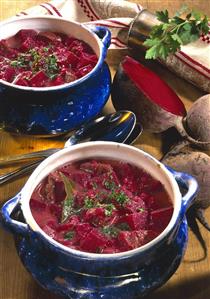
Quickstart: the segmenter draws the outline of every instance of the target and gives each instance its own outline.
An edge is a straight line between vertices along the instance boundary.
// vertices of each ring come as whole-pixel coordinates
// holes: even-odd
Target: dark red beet
[[[161,231],[166,227],[170,220],[172,216],[173,212],[173,208],[172,206],[170,207],[162,208],[151,212],[152,225],[151,226],[154,231]]]
[[[141,230],[137,231],[121,231],[118,236],[118,239],[121,246],[124,251],[133,249],[142,246],[144,243],[145,245],[145,238],[147,234],[147,231]]]
[[[145,227],[147,223],[147,212],[141,212],[137,213],[133,213],[129,215],[123,216],[119,219],[119,222],[123,223],[127,223],[130,228],[130,229],[135,230],[139,230],[145,228]]]
[[[45,81],[48,79],[47,75],[41,70],[42,71],[37,72],[29,81],[30,86],[39,87],[45,86],[44,85]]]
[[[127,55],[120,65],[114,78],[112,92],[112,100],[116,109],[128,109],[135,112],[144,129],[150,130],[152,132],[161,132],[175,125],[177,120],[185,116],[186,112],[185,108],[181,100],[169,86],[160,77],[137,61]]]
[[[30,37],[31,38],[35,37],[37,34],[38,33],[34,30],[30,29],[21,29],[21,31],[20,29],[16,35],[16,37],[20,39],[21,41],[25,41],[26,39]]]
[[[26,80],[22,78],[18,78],[15,82],[16,85],[24,86],[28,86],[28,84],[27,80]]]
[[[15,75],[15,71],[14,68],[13,68],[9,66],[4,70],[4,71],[2,75],[2,78],[0,73],[1,80],[2,79],[3,79],[9,82],[11,82],[13,79]]]
[[[96,64],[98,59],[91,47],[84,42],[61,33],[49,32],[37,32],[32,30],[22,29],[15,35],[6,39],[0,40],[0,79],[22,86],[39,87],[47,87],[60,85],[72,82],[85,75],[93,69]],[[31,70],[31,75],[26,78],[23,76],[26,70]],[[9,71],[7,71],[7,67],[10,67]],[[11,67],[13,69],[13,74],[11,72]]]
[[[76,225],[75,230],[77,233],[78,239],[84,239],[88,233],[92,230],[92,228],[89,223],[80,223]]]
[[[30,203],[32,208],[38,210],[36,211],[42,210],[46,208],[46,203],[43,201],[38,199],[32,198],[31,197],[31,201]]]
[[[170,219],[173,210],[171,206],[171,201],[163,186],[141,169],[125,162],[108,160],[84,160],[84,161],[66,164],[48,175],[45,179],[36,189],[33,193],[30,204],[34,218],[45,232],[51,236],[57,241],[65,245],[79,250],[97,253],[109,253],[120,252],[136,248],[149,242],[165,229]],[[63,215],[66,217],[63,221]]]
[[[85,237],[82,241],[81,239],[80,245],[81,249],[82,249],[89,252],[100,252],[100,248],[104,247],[107,242],[108,244],[108,239],[96,229],[92,229]]]

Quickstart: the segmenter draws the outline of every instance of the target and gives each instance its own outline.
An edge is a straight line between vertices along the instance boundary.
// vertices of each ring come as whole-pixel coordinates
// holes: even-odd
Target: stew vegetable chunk
[[[95,66],[98,60],[98,58],[90,46],[84,42],[66,34],[54,32],[37,32],[34,30],[22,29],[15,35],[9,38],[0,40],[0,79],[7,81],[16,85],[35,87],[46,87],[55,86],[71,82],[82,77],[91,71]]]
[[[124,162],[112,160],[87,160],[66,164],[48,175],[37,187],[34,191],[31,198],[30,203],[31,210],[34,218],[43,231],[58,242],[68,247],[82,251],[96,253],[115,253],[122,252],[137,248],[147,243],[159,235],[167,226],[171,218],[173,211],[172,203],[163,185],[141,169],[133,165]]]

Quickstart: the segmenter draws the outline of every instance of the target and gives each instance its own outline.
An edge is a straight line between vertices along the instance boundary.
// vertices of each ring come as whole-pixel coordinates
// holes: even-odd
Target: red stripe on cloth
[[[61,17],[62,17],[61,13],[59,12],[57,8],[50,3],[46,2],[44,3],[48,5],[56,12],[56,14]]]
[[[85,23],[85,24],[89,24],[89,25],[93,24],[98,26],[102,26],[110,28],[114,28],[118,29],[120,28],[122,30],[126,30],[128,29],[120,25],[112,25],[108,23],[110,22],[105,20],[104,22],[100,22],[96,21],[90,22]]]
[[[117,37],[112,37],[112,39],[114,39],[123,45],[125,45],[127,44],[122,41]]]
[[[114,24],[121,25],[121,26],[129,28],[129,25],[120,21],[114,20],[110,20],[108,21]]]
[[[78,3],[81,7],[86,15],[90,20],[90,21],[94,21],[94,17],[91,13],[89,9],[87,7],[83,1],[84,0],[77,0]]]
[[[209,76],[205,74],[197,69],[196,69],[189,63],[183,59],[179,56],[176,55],[178,54],[174,54],[178,59],[182,61],[182,62],[190,67],[195,70],[203,76],[207,78],[208,80],[209,78]]]
[[[50,15],[54,15],[53,14],[49,8],[48,10],[48,6],[47,8],[44,4],[40,4],[41,7],[45,8]]]
[[[181,51],[178,52],[192,63],[198,66],[203,69],[208,73],[210,74],[210,70],[201,64],[190,57],[183,52]]]
[[[22,15],[28,15],[26,12],[22,11],[19,13]]]
[[[138,7],[139,12],[143,10],[143,7],[139,4],[137,4],[137,9]]]
[[[121,45],[116,41],[115,40],[111,40],[111,45],[114,45],[118,47],[123,49],[124,48],[126,47]]]
[[[24,15],[24,16],[27,15],[28,15],[28,14],[24,12],[19,12],[21,13],[16,14],[16,17],[20,17]]]
[[[84,0],[84,1],[91,12],[95,18],[99,20],[100,18],[95,12],[93,8],[92,9],[90,2],[89,4],[89,0]]]
[[[126,43],[123,43],[120,39],[116,37],[112,37],[111,39],[111,43],[113,41],[117,42],[120,46],[125,47],[126,47]]]

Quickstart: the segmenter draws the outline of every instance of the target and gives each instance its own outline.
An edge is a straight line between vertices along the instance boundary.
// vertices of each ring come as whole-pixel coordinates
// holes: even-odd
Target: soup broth
[[[91,71],[95,66],[98,60],[98,58],[90,46],[83,41],[79,40],[72,36],[67,36],[66,34],[54,32],[36,32],[35,30],[21,29],[16,35],[6,39],[0,40],[0,79],[7,81],[16,85],[35,87],[49,87],[69,83],[82,77]]]
[[[121,161],[96,159],[94,160],[87,160],[66,164],[48,175],[37,187],[33,193],[30,202],[30,207],[34,218],[42,230],[56,241],[68,247],[82,251],[102,254],[123,252],[137,248],[149,242],[160,234],[167,226],[171,218],[173,211],[173,206],[170,198],[162,184],[143,170],[133,165]]]

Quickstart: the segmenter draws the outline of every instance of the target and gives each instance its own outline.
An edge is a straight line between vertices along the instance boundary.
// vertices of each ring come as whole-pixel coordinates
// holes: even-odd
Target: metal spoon
[[[137,137],[142,133],[142,128],[140,124],[136,124],[136,119],[135,114],[129,111],[120,111],[115,113],[102,117],[96,119],[83,126],[72,135],[66,142],[64,147],[68,147],[83,141],[92,141],[97,140],[110,141],[114,141],[124,143],[128,140],[130,144],[132,141],[137,139]],[[26,165],[6,174],[0,176],[0,185],[23,174],[25,174],[37,167],[44,158],[61,149],[51,149],[47,150],[38,152],[38,156],[43,158],[42,159]],[[19,162],[21,157],[26,158],[28,154],[24,154],[26,155],[18,156]],[[12,159],[6,161],[11,163]],[[13,158],[13,162],[18,160]],[[131,136],[133,131],[133,137]]]
[[[88,141],[101,140],[114,141],[122,143],[129,137],[134,128],[136,124],[136,117],[134,113],[129,111],[119,111],[108,115],[100,117],[93,120],[82,126],[65,142],[64,148],[81,142]],[[0,166],[4,166],[16,163],[24,160],[41,158],[45,158],[59,150],[59,148],[49,148],[51,149],[44,150],[13,156],[9,156],[3,159],[0,159]],[[68,134],[65,138],[70,136]]]

